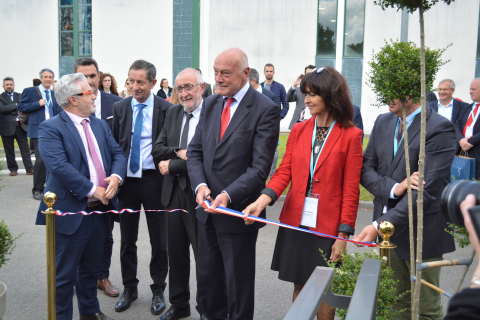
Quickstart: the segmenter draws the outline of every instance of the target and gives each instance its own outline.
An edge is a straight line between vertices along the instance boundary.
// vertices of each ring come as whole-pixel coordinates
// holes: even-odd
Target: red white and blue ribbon
[[[71,212],[63,212],[59,210],[56,210],[55,213],[58,216],[63,216],[80,214],[84,215],[99,214],[112,213],[117,214],[121,214],[126,212],[128,213],[139,212],[143,210],[122,209],[120,210],[100,211],[91,211],[93,212],[80,211],[75,213]],[[181,211],[187,213],[189,213],[185,210],[181,209],[175,209],[171,210],[144,210],[142,211],[149,212],[172,212]]]
[[[368,242],[364,242],[356,241],[326,234],[317,232],[307,229],[300,228],[274,221],[254,216],[250,215],[245,219],[273,225],[280,227],[286,228],[299,231],[308,233],[323,237],[344,241],[365,246],[370,247],[376,247],[377,245],[376,243]],[[211,204],[208,200],[204,200],[203,204],[205,208],[218,213],[228,214],[229,215],[244,219],[245,217],[243,213],[227,208],[223,207],[211,208]]]

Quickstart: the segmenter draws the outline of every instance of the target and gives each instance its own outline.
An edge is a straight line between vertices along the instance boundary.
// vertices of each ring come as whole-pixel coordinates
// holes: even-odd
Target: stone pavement
[[[47,319],[46,292],[45,227],[34,225],[39,202],[32,198],[31,191],[33,177],[23,174],[13,177],[4,174],[0,186],[6,186],[0,192],[0,218],[8,223],[14,235],[24,233],[17,242],[17,246],[6,265],[0,269],[0,281],[7,285],[7,312],[3,320],[40,319]],[[255,298],[256,302],[255,319],[267,320],[274,319],[282,319],[291,305],[291,301],[293,285],[279,280],[276,272],[269,270],[277,231],[275,226],[265,226],[260,232],[257,244],[256,289]],[[140,281],[139,288],[139,299],[133,303],[130,309],[121,313],[114,312],[115,298],[111,298],[98,291],[102,311],[115,319],[158,319],[149,312],[151,297],[150,286],[151,281],[148,270],[150,252],[148,234],[144,217],[142,216],[138,242],[139,264],[138,277]],[[453,293],[465,267],[443,267],[441,283],[442,289]],[[122,290],[119,257],[119,243],[120,237],[117,223],[114,230],[115,241],[110,280]],[[359,209],[356,228],[358,232],[371,221],[371,209]],[[191,282],[191,297],[192,315],[189,319],[200,319],[195,309],[195,268],[192,260]],[[278,220],[283,201],[279,201],[275,206],[267,208],[268,219]],[[466,248],[447,255],[444,258],[452,259],[469,257],[472,249]],[[348,244],[347,248],[348,252],[362,252],[372,249],[360,248]],[[477,264],[476,260],[466,278],[467,285]],[[78,319],[78,311],[74,300],[74,319]],[[443,297],[444,309],[449,299]],[[166,297],[168,309],[168,287]]]

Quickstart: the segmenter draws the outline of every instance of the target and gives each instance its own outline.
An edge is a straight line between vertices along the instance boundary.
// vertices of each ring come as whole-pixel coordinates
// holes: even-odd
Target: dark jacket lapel
[[[92,131],[94,135],[100,150],[103,164],[106,172],[108,174],[106,166],[107,152],[105,144],[104,134],[96,121],[92,121],[93,118],[95,118],[94,116],[90,116],[90,126]]]
[[[108,109],[109,108],[108,97],[102,90],[101,95],[101,119],[102,119],[106,121],[108,117],[109,112],[110,113]],[[99,91],[101,91],[100,88]]]
[[[458,117],[460,110],[460,102],[455,99],[453,99],[453,104],[452,109],[453,107],[452,113],[452,117],[451,119],[454,124],[458,118]]]
[[[85,147],[84,148],[83,142],[78,132],[78,131],[73,122],[70,118],[66,113],[67,112],[62,112],[61,114],[60,112],[60,117],[65,121],[65,125],[70,132],[73,136],[82,154],[84,161],[88,164]]]
[[[248,107],[251,105],[254,89],[250,86],[245,95],[238,106],[233,116],[230,121],[224,134],[221,141],[218,143],[217,148],[225,141],[226,141],[239,125],[247,115],[250,112]]]
[[[212,116],[213,122],[213,128],[215,136],[215,141],[218,146],[220,134],[221,120],[221,116],[223,109],[224,102],[223,97],[224,96],[219,95],[213,109],[213,118]],[[204,99],[204,107],[205,105],[206,101]]]
[[[173,142],[175,146],[179,145],[180,138],[180,134],[182,129],[182,125],[184,113],[184,109],[183,106],[179,108],[177,113],[175,122],[173,124],[174,126],[172,135],[173,137]]]
[[[153,143],[155,142],[158,135],[157,132],[158,121],[160,110],[160,104],[159,100],[156,99],[157,95],[153,95],[154,102],[153,106],[152,125],[152,139]]]
[[[397,116],[393,115],[392,119],[389,121],[385,137],[384,136],[385,141],[384,145],[385,149],[385,155],[387,162],[385,163],[391,164],[393,160],[394,156],[394,141],[396,126],[398,120]]]

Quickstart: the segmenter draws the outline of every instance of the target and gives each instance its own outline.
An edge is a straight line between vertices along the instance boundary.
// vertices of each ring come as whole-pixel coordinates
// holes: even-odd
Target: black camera
[[[443,212],[446,220],[454,224],[464,227],[464,219],[459,205],[464,201],[468,194],[473,194],[477,199],[477,206],[470,208],[469,212],[478,236],[480,233],[480,183],[475,181],[465,180],[458,180],[447,185],[443,191],[441,197],[441,203]]]

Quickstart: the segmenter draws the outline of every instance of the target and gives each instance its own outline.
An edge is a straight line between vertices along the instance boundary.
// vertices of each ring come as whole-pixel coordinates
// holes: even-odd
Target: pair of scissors
[[[209,194],[207,194],[204,198],[204,202],[209,196],[213,202],[213,200],[214,200],[211,196],[210,192]],[[200,204],[194,209],[198,209],[202,207],[202,204]]]

